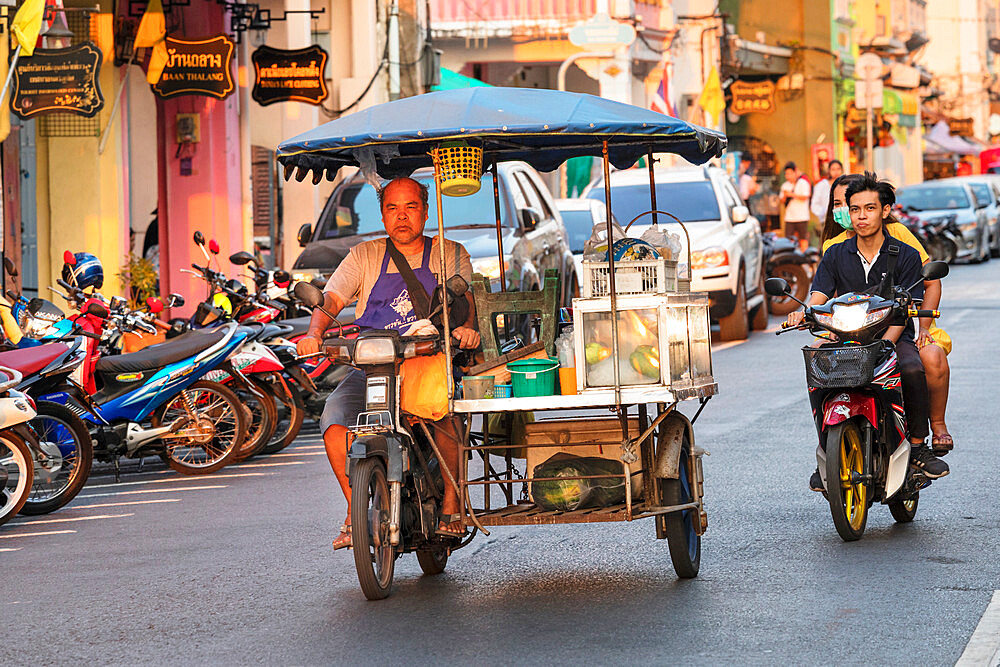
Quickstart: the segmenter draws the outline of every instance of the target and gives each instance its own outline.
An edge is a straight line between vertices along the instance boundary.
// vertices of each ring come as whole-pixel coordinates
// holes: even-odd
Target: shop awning
[[[945,121],[939,121],[925,136],[928,145],[926,153],[946,153],[962,155],[977,155],[981,152],[981,148],[957,136],[951,135],[948,125]]]
[[[794,51],[786,47],[774,46],[737,38],[732,41],[733,47],[730,66],[741,76],[771,76],[776,78],[789,73],[789,61]]]
[[[440,83],[432,87],[432,91],[437,91],[479,87],[488,87],[491,85],[477,79],[463,75],[448,68],[440,67]]]
[[[887,88],[883,88],[883,114],[896,114],[899,118],[899,125],[906,127],[916,127],[917,123],[917,115],[919,108],[919,101],[916,95],[903,91]]]

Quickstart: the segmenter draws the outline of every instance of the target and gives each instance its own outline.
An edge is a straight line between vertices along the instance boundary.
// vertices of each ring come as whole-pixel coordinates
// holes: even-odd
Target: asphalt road
[[[104,663],[210,664],[575,663],[787,664],[792,663],[952,664],[960,657],[1000,581],[1000,503],[995,484],[1000,452],[996,445],[1000,312],[1000,260],[981,266],[957,266],[945,283],[942,324],[955,340],[949,425],[958,444],[948,459],[953,473],[922,493],[916,522],[895,526],[886,507],[873,507],[864,539],[847,545],[836,535],[824,499],[806,488],[815,449],[799,349],[806,336],[755,333],[746,344],[718,346],[713,359],[722,394],[710,402],[696,426],[697,441],[712,453],[704,462],[710,528],[704,539],[701,574],[696,580],[676,580],[665,543],[654,540],[653,522],[497,529],[453,555],[443,576],[423,577],[412,555],[398,560],[394,596],[379,603],[366,602],[358,587],[351,554],[328,546],[344,517],[344,502],[335,488],[315,430],[305,434],[287,451],[203,477],[181,477],[160,467],[128,468],[119,485],[107,473],[97,474],[73,504],[50,516],[16,519],[0,529],[2,664]]]

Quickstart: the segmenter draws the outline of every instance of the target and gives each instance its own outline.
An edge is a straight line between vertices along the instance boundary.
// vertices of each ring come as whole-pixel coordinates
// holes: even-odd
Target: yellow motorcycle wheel
[[[844,541],[854,541],[861,538],[866,526],[869,504],[869,485],[855,478],[864,474],[864,455],[860,430],[854,421],[845,421],[830,428],[827,433],[826,446],[826,473],[827,493],[835,526]]]

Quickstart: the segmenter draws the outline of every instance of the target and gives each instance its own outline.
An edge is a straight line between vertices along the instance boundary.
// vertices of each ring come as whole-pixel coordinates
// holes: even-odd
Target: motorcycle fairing
[[[888,500],[901,488],[905,480],[910,458],[910,446],[905,437],[891,455],[889,461],[886,477],[885,489],[886,489],[885,499]]]
[[[876,400],[872,395],[856,392],[849,392],[845,391],[834,394],[824,403],[823,414],[823,427],[830,427],[855,417],[864,417],[874,428],[879,429]]]

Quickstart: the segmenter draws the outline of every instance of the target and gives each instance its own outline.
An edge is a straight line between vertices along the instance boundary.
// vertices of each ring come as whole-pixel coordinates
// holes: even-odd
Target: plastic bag
[[[403,362],[400,372],[400,407],[403,412],[434,421],[441,420],[448,412],[448,398],[447,394],[448,384],[445,355],[441,353],[431,356],[418,356],[407,359]]]
[[[584,259],[589,261],[594,260],[599,261],[606,258],[608,246],[607,237],[607,226],[605,222],[599,222],[593,227],[591,236],[584,245]],[[613,221],[612,224],[612,244],[627,237],[625,232],[618,223]]]
[[[668,231],[664,229],[660,229],[658,225],[652,225],[644,231],[639,240],[645,241],[656,248],[662,258],[670,260],[674,260],[678,258],[681,250],[681,241],[679,235]]]
[[[607,507],[623,503],[625,499],[625,482],[622,462],[594,457],[580,457],[565,453],[558,453],[533,469],[531,477],[575,477],[595,475],[620,475],[601,479],[562,480],[531,482],[531,494],[537,506],[550,510],[569,511],[589,507]]]

